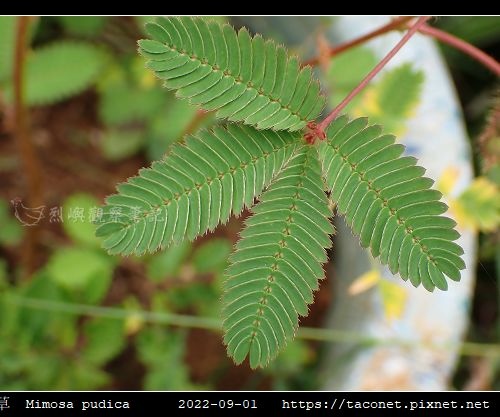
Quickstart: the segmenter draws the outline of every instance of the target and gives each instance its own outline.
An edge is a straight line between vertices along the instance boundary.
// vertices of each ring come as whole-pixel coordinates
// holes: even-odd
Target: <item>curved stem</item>
[[[498,76],[500,75],[500,64],[497,60],[471,44],[446,32],[428,25],[424,25],[417,32],[430,36],[464,53],[479,62]],[[360,37],[336,46],[330,48],[326,55],[330,57],[334,56],[381,35],[397,29],[408,28],[408,23],[413,17],[400,17],[379,28]],[[317,56],[304,62],[304,66],[309,65],[314,66],[319,64],[321,57]]]
[[[329,49],[328,53],[328,57],[331,57],[368,41],[381,35],[396,29],[403,28],[406,23],[413,19],[413,16],[403,16],[397,18],[373,31],[359,37],[336,46]],[[307,60],[303,64],[303,66],[309,65],[314,66],[320,63],[320,57],[318,56]]]
[[[363,90],[366,86],[382,69],[411,38],[425,23],[430,17],[428,16],[418,17],[418,20],[412,25],[408,31],[394,47],[389,52],[346,97],[332,111],[318,126],[319,132],[324,132],[325,128],[329,125],[350,102],[356,95]]]
[[[438,40],[451,46],[463,52],[481,63],[498,76],[500,76],[500,63],[493,58],[474,46],[465,41],[439,29],[424,24],[419,30],[420,33],[431,36]]]

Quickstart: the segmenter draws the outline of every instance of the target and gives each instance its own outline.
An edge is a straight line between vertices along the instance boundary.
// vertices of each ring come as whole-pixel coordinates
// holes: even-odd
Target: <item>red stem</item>
[[[14,134],[16,138],[20,157],[24,166],[28,197],[27,200],[32,207],[41,205],[42,201],[41,178],[41,173],[40,164],[31,140],[28,119],[29,114],[25,104],[25,77],[24,79],[27,47],[27,38],[30,18],[26,16],[20,16],[17,22],[16,40],[13,70],[13,97],[14,119]],[[27,227],[26,236],[24,243],[23,258],[22,260],[24,269],[23,274],[26,279],[35,269],[35,250],[38,238],[38,231],[36,227]]]
[[[345,51],[352,48],[358,45],[366,42],[374,38],[391,31],[397,29],[404,27],[404,25],[414,18],[412,16],[402,16],[404,17],[399,17],[371,32],[359,37],[336,46],[329,49],[328,54],[328,58]],[[320,63],[320,57],[318,56],[310,59],[304,62],[303,66],[309,65],[314,66]]]
[[[431,17],[427,16],[423,16],[418,18],[416,22],[410,27],[408,31],[393,48],[367,75],[332,111],[318,126],[319,132],[324,132],[325,128],[329,125],[350,102],[355,96],[364,89],[367,85],[396,54],[426,22]]]
[[[439,29],[424,24],[419,30],[420,33],[430,36],[459,50],[468,55],[482,64],[498,76],[500,75],[500,65],[498,61],[479,49],[465,41]],[[334,56],[381,35],[405,26],[408,27],[407,23],[413,17],[400,17],[385,25],[367,34],[329,49],[326,55],[330,57]],[[303,66],[308,65],[314,66],[320,63],[321,57],[317,56],[304,62]]]
[[[210,112],[206,111],[202,109],[198,109],[193,117],[184,130],[180,136],[181,137],[183,141],[186,136],[195,132],[204,120],[204,119],[210,115]]]
[[[500,76],[500,63],[493,58],[474,46],[446,32],[424,24],[419,30],[420,33],[431,36],[438,40],[451,46],[463,52],[481,63],[498,76]]]
[[[41,191],[41,173],[40,164],[30,136],[29,121],[28,122],[29,115],[25,103],[25,69],[27,46],[27,36],[30,18],[25,16],[18,17],[17,28],[15,53],[13,69],[13,88],[14,118],[14,131],[17,141],[21,159],[25,169],[29,204],[36,206],[42,204]]]

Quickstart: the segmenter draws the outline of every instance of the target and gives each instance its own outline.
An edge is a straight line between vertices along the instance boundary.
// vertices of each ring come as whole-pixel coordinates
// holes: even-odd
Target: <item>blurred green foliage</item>
[[[30,105],[48,104],[59,101],[83,91],[96,81],[106,61],[106,56],[103,50],[93,45],[70,41],[62,41],[39,48],[29,55],[27,62],[26,76],[26,102]]]
[[[16,18],[12,16],[0,16],[0,83],[6,79],[11,75],[13,60],[15,45],[15,36]]]
[[[25,100],[28,105],[43,105],[57,102],[82,92],[96,81],[106,63],[107,55],[103,49],[87,43],[71,41],[60,41],[38,48],[28,55],[26,64],[25,81]],[[6,83],[5,94],[7,100],[12,100],[12,83]]]
[[[92,222],[98,215],[99,201],[94,196],[83,193],[76,193],[67,198],[63,203],[62,212],[67,214],[67,218],[63,225],[65,233],[77,244],[84,246],[95,248],[100,248],[100,241],[95,237],[94,226]]]
[[[73,35],[85,37],[94,37],[100,34],[103,29],[109,17],[103,16],[58,16],[57,18],[60,22],[65,30],[68,34]]]
[[[454,35],[475,45],[480,46],[497,42],[500,35],[500,28],[498,16],[481,16],[479,19],[478,16],[454,16],[453,18],[449,17],[443,17],[437,22],[440,27],[441,28]]]
[[[4,200],[0,199],[0,245],[5,245],[9,246],[18,244],[22,238],[23,234],[23,229],[21,225],[18,221],[11,217],[9,211],[9,207],[8,203]]]

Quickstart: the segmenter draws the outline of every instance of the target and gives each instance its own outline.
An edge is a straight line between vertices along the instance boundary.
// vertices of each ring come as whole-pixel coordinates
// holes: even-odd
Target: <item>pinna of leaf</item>
[[[346,116],[337,117],[325,130],[325,139],[312,143],[310,131],[303,131],[322,111],[324,99],[309,67],[302,69],[296,57],[288,57],[284,48],[242,29],[237,32],[231,27],[199,18],[160,18],[146,27],[151,39],[139,41],[140,53],[148,59],[147,66],[179,97],[232,122],[209,130],[201,130],[187,137],[184,144],[174,145],[167,156],[117,187],[118,193],[107,198],[103,219],[96,232],[103,240],[103,246],[112,254],[144,254],[202,235],[247,207],[253,213],[246,221],[228,267],[223,296],[223,317],[224,339],[229,355],[239,364],[248,356],[252,368],[268,364],[294,335],[301,317],[306,315],[319,281],[324,275],[323,267],[334,229],[330,220],[332,213],[325,194],[325,187],[364,247],[370,248],[373,256],[416,287],[421,284],[428,290],[447,289],[447,277],[458,282],[463,265],[463,249],[454,242],[459,236],[454,221],[441,215],[447,210],[439,192],[431,188],[433,181],[423,176],[424,170],[413,157],[402,156],[404,148],[378,126],[369,124],[365,117],[349,121]]]

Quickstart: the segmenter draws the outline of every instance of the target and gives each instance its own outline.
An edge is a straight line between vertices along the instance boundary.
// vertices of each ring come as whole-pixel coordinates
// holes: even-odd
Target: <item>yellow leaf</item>
[[[143,316],[137,312],[141,307],[138,300],[134,297],[129,297],[125,299],[123,306],[126,310],[130,310],[127,316],[124,321],[124,331],[126,335],[130,336],[135,334],[139,332],[145,325],[145,321]]]
[[[386,280],[380,280],[379,284],[379,288],[382,300],[385,316],[390,320],[398,319],[402,316],[406,303],[408,296],[406,290],[402,287],[396,284]]]
[[[372,88],[367,90],[363,97],[362,102],[360,107],[362,107],[366,113],[372,116],[380,115],[382,113],[379,105],[379,101],[377,91],[375,88]]]
[[[452,216],[457,223],[459,229],[467,229],[477,231],[478,228],[476,222],[470,219],[468,215],[459,202],[455,200],[450,200],[448,204],[449,206],[450,213],[452,213]]]
[[[143,327],[145,323],[143,318],[139,315],[135,313],[131,313],[133,314],[129,314],[125,320],[124,325],[125,332],[128,336],[133,335],[139,332]]]
[[[477,177],[471,184],[456,200],[451,202],[450,206],[460,227],[476,230],[480,230],[486,232],[491,232],[498,228],[500,224],[500,195],[498,187],[491,181],[485,177]]]
[[[351,284],[348,289],[348,295],[357,295],[361,293],[366,291],[376,285],[381,278],[380,272],[377,270],[371,270],[356,278]]]
[[[452,191],[457,181],[459,174],[459,169],[454,166],[450,166],[445,169],[440,177],[436,183],[436,187],[444,196],[449,195]]]
[[[146,89],[153,87],[157,82],[157,78],[155,77],[153,73],[148,71],[149,72],[144,72],[144,73],[140,79],[140,86]]]
[[[468,190],[469,190],[477,194],[478,198],[482,201],[494,200],[498,198],[499,196],[498,192],[498,188],[492,181],[482,175],[481,177],[477,177],[469,187]]]

